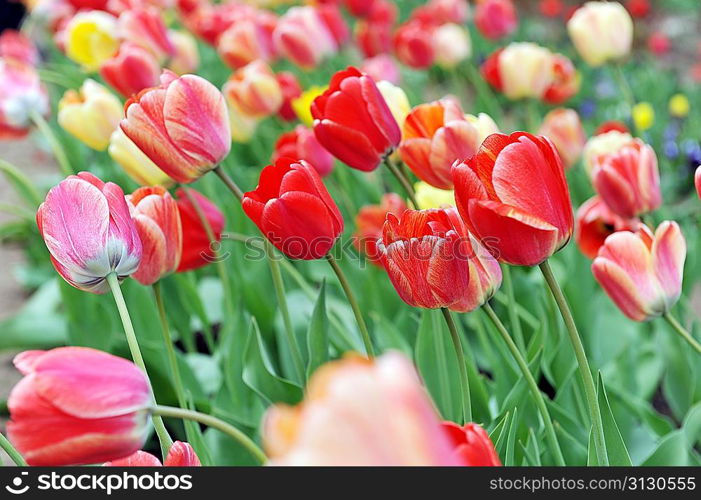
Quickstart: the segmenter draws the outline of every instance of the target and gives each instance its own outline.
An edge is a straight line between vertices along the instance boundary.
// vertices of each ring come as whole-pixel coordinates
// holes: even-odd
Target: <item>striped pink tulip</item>
[[[186,467],[201,466],[201,462],[190,444],[176,440],[172,445],[163,463],[155,456],[147,452],[140,450],[125,458],[111,461],[104,464],[104,466],[115,467],[157,467],[161,466],[172,467]]]
[[[77,175],[70,176],[51,189],[37,211],[37,225],[51,255],[52,263],[61,276],[71,285],[82,290],[94,293],[105,293],[109,288],[105,278],[113,272],[121,279],[134,273],[139,266],[142,256],[142,245],[135,225],[131,217],[122,189],[114,183],[105,183],[88,172],[82,172]]]

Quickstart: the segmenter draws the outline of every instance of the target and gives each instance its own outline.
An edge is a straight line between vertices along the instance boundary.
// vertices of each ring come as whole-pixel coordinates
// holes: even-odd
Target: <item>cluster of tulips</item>
[[[467,114],[453,95],[412,107],[400,85],[398,62],[413,69],[453,68],[470,56],[465,0],[429,0],[398,25],[398,6],[387,0],[319,1],[287,8],[282,14],[246,3],[179,0],[174,7],[183,30],[168,29],[160,0],[46,0],[34,8],[62,52],[89,73],[98,74],[105,85],[89,78],[59,99],[57,121],[62,129],[95,151],[104,151],[141,187],[129,193],[89,172],[76,173],[54,137],[52,144],[66,178],[50,189],[35,218],[57,273],[73,287],[92,294],[113,293],[133,362],[85,346],[19,353],[14,364],[24,376],[7,401],[11,418],[2,445],[18,463],[34,465],[77,464],[195,466],[201,463],[191,444],[173,440],[162,418],[190,419],[223,432],[243,446],[257,462],[281,465],[502,465],[486,429],[474,422],[463,340],[454,316],[482,309],[500,335],[536,406],[552,464],[565,465],[562,441],[523,347],[489,304],[513,266],[539,266],[564,323],[584,389],[594,454],[600,464],[610,463],[599,395],[571,309],[547,260],[575,239],[603,290],[629,319],[640,322],[663,316],[699,355],[701,346],[671,313],[681,293],[687,243],[675,221],[653,222],[651,214],[663,204],[655,149],[618,122],[606,124],[588,141],[576,110],[555,108],[530,132],[501,133],[497,115]],[[305,385],[303,401],[295,406],[272,404],[260,425],[262,446],[232,423],[194,409],[184,391],[160,283],[166,276],[207,266],[234,267],[244,263],[218,258],[226,221],[222,208],[188,185],[212,173],[218,177],[262,235],[294,373]],[[402,191],[384,193],[380,204],[363,206],[355,215],[354,246],[371,262],[384,270],[399,296],[409,307],[442,310],[458,364],[461,406],[457,423],[442,419],[409,358],[395,351],[381,353],[352,287],[332,251],[344,232],[344,217],[325,184],[336,162],[379,179],[386,169]],[[290,322],[277,254],[296,261],[326,260],[334,272],[352,310],[365,352],[345,353],[308,373]],[[512,43],[488,56],[481,66],[482,80],[509,99],[561,104],[579,92],[581,78],[570,59],[532,43]],[[3,138],[18,137],[37,127],[48,134],[49,97],[39,78],[37,49],[21,34],[6,32],[0,43],[0,105],[0,133]],[[625,8],[616,2],[589,2],[572,14],[566,27],[578,53],[592,67],[617,62],[630,52],[634,24]],[[159,405],[120,284],[129,277],[154,290],[178,406]],[[264,119],[296,123],[278,137],[252,191],[239,189],[238,174],[222,166],[235,144],[249,142]],[[293,71],[274,72],[271,65],[279,60],[309,71],[346,49],[352,36],[363,57],[362,63],[336,72],[325,87],[304,89]],[[512,1],[481,0],[475,7],[475,26],[486,39],[497,40],[512,34],[519,24]],[[232,72],[220,88],[195,73],[199,61],[196,38],[212,47]],[[596,195],[574,213],[566,173],[581,157]],[[162,450],[162,460],[143,450],[153,426]],[[358,18],[351,33],[345,14]],[[695,180],[701,196],[701,168]]]

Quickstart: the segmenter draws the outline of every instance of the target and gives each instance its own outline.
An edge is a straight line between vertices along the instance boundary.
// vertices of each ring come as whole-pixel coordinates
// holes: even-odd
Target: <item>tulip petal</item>
[[[318,140],[328,151],[332,151],[335,157],[353,168],[364,171],[372,171],[381,163],[381,157],[374,149],[367,136],[359,130],[354,130],[325,118],[314,122],[314,132]]]
[[[175,441],[172,445],[164,462],[164,466],[179,467],[184,467],[201,466],[201,463],[194,450],[190,444],[179,441]]]
[[[107,462],[103,465],[109,467],[158,467],[162,466],[160,460],[150,453],[140,450],[124,458]]]
[[[13,358],[13,364],[23,375],[27,375],[34,371],[34,367],[36,363],[47,351],[40,350],[23,351]]]
[[[680,296],[682,285],[684,264],[686,256],[686,242],[677,222],[664,221],[657,229],[655,233],[655,239],[652,246],[652,257],[655,274],[665,295],[667,311],[671,308]]]

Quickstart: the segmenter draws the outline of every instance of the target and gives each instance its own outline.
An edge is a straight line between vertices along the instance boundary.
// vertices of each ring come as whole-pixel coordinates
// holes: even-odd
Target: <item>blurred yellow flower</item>
[[[231,133],[233,142],[240,143],[248,143],[253,136],[260,121],[260,118],[247,115],[243,113],[241,109],[235,101],[227,97],[227,105],[229,117]]]
[[[58,123],[62,128],[91,148],[100,151],[105,151],[110,141],[110,136],[118,126],[124,114],[122,103],[110,90],[91,79],[86,79],[78,92],[71,90],[66,91],[58,104]]]
[[[377,83],[377,87],[388,105],[390,111],[401,129],[405,119],[411,109],[407,96],[402,88],[384,80]]]
[[[105,12],[93,10],[92,11],[80,12],[74,16],[68,24],[65,31],[65,40],[66,54],[69,58],[78,63],[87,71],[96,71],[107,60],[116,54],[120,45],[117,35],[117,21],[115,17]]]
[[[690,103],[688,99],[684,94],[679,93],[672,96],[669,102],[669,113],[673,116],[679,118],[685,118],[689,114],[690,110]]]
[[[313,126],[313,120],[310,109],[311,104],[313,100],[324,92],[327,87],[317,86],[313,86],[306,90],[298,97],[292,100],[291,105],[301,122],[307,126]]]
[[[432,186],[425,182],[421,181],[414,184],[415,196],[420,209],[440,208],[446,205],[451,206],[455,206],[455,201],[454,192],[451,190],[443,190]]]
[[[640,102],[633,107],[632,114],[632,118],[636,129],[641,131],[648,130],[654,124],[655,116],[654,110],[651,104],[647,102]]]
[[[173,180],[159,168],[124,134],[119,126],[111,136],[108,151],[110,156],[134,181],[143,186],[161,185],[167,187],[175,183]]]

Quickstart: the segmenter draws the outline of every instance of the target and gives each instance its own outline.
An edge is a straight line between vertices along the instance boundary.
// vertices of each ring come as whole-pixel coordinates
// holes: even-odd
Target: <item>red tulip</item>
[[[528,266],[539,264],[567,244],[573,232],[573,216],[569,193],[561,160],[554,146],[547,138],[517,131],[511,135],[493,134],[484,141],[477,154],[465,162],[457,162],[453,167],[453,176],[457,206],[469,230],[481,241],[488,241],[490,250],[496,258],[505,263]]]
[[[51,256],[51,260],[58,273],[71,285],[82,290],[94,293],[103,293],[109,290],[105,277],[114,272],[121,280],[136,271],[142,258],[142,245],[135,225],[131,219],[122,189],[114,183],[105,183],[88,172],[82,172],[77,175],[70,176],[51,189],[37,211],[37,224]]]
[[[654,210],[660,206],[662,201],[660,187],[660,182],[656,155],[651,146],[644,143],[639,139],[634,139],[616,151],[594,158],[591,176],[594,187],[603,200],[615,213],[625,218],[631,218]]]
[[[157,60],[162,61],[175,54],[174,47],[168,36],[167,30],[159,9],[152,7],[128,9],[120,14],[118,22],[118,33],[122,39],[127,40],[140,46],[149,51]]]
[[[394,35],[393,44],[396,56],[399,61],[408,66],[415,69],[425,69],[430,67],[435,61],[435,53],[433,39],[434,25],[414,20],[403,24],[397,30]]]
[[[374,4],[376,0],[344,0],[344,4],[346,8],[352,16],[359,17],[365,17],[369,15],[372,10]]]
[[[407,209],[406,203],[400,196],[394,193],[387,193],[382,196],[380,205],[366,205],[360,208],[355,218],[356,231],[353,238],[354,246],[365,255],[368,260],[376,265],[381,266],[380,255],[377,248],[378,239],[382,238],[382,232],[385,221],[389,212],[399,218]]]
[[[546,17],[553,18],[557,18],[563,13],[564,7],[562,0],[540,0],[539,5],[539,10],[542,15]]]
[[[302,94],[302,89],[294,73],[284,71],[278,73],[276,76],[279,85],[282,92],[283,102],[278,111],[278,115],[282,120],[289,121],[293,121],[297,119],[297,115],[292,106],[292,101]]]
[[[449,99],[442,100],[420,105],[414,108],[405,119],[402,129],[402,141],[398,150],[400,157],[417,177],[435,187],[448,190],[453,188],[451,168],[455,161],[472,157],[480,146],[478,129],[465,118],[465,114],[457,101]]]
[[[158,85],[161,68],[154,56],[144,48],[129,42],[123,42],[120,46],[118,53],[102,65],[99,72],[105,81],[123,96],[128,98],[147,88]]]
[[[561,54],[553,54],[553,81],[543,95],[543,101],[549,104],[555,105],[565,102],[577,93],[580,87],[580,77],[571,61],[565,56]]]
[[[701,166],[700,166],[696,169],[695,176],[695,185],[699,198],[701,198]]]
[[[499,67],[499,58],[504,49],[500,48],[495,51],[486,58],[482,64],[480,71],[484,79],[497,91],[502,92],[503,90],[503,84]]]
[[[389,53],[392,49],[392,32],[398,16],[397,8],[393,3],[386,0],[376,0],[369,16],[356,22],[354,33],[357,45],[363,53],[365,57],[371,57],[385,53]]]
[[[650,52],[657,56],[662,56],[666,54],[670,51],[671,47],[671,42],[669,38],[665,33],[658,31],[652,33],[649,37],[647,41],[647,45]]]
[[[411,17],[417,19],[430,22],[439,25],[447,23],[464,24],[467,20],[469,8],[467,0],[429,0],[426,4],[415,9]]]
[[[659,225],[654,234],[644,224],[639,226],[637,233],[623,231],[615,233],[607,238],[592,265],[592,273],[603,289],[626,316],[635,321],[646,321],[668,312],[677,301],[681,293],[684,263],[686,255],[686,242],[677,223],[666,221]]]
[[[242,205],[245,213],[256,224],[263,234],[277,248],[290,258],[307,260],[320,259],[328,253],[343,230],[343,219],[336,205],[326,189],[317,171],[308,163],[302,160],[298,161],[288,158],[282,158],[262,170],[258,186],[254,191],[245,193]]]
[[[40,59],[38,51],[32,40],[21,32],[11,29],[6,29],[0,33],[0,58],[9,59],[13,59],[22,63],[34,66],[38,64]]]
[[[97,350],[80,347],[62,347],[47,351],[26,351],[15,357],[14,364],[24,377],[12,390],[8,400],[11,421],[7,425],[8,438],[31,466],[79,465],[103,462],[127,456],[142,447],[147,436],[149,409],[151,405],[151,395],[148,382],[142,371],[129,361]]]
[[[314,119],[314,133],[321,144],[334,156],[351,167],[364,171],[374,170],[399,144],[401,136],[399,127],[388,106],[372,78],[352,67],[334,74],[326,91],[314,100],[311,106],[311,112]]]
[[[333,156],[320,145],[312,130],[302,125],[298,125],[294,130],[282,134],[279,138],[275,145],[275,150],[272,156],[272,161],[274,162],[283,157],[304,160],[313,166],[321,177],[328,175],[333,170],[334,160]]]
[[[182,229],[179,212],[176,202],[165,188],[158,186],[153,187],[142,187],[138,189],[131,195],[127,196],[127,200],[130,206],[130,211],[143,246],[143,256],[140,264],[133,276],[138,282],[144,285],[151,285],[162,277],[175,271],[179,265],[182,252]]]
[[[190,444],[179,441],[174,441],[163,464],[154,455],[140,450],[125,458],[111,461],[104,464],[104,466],[115,467],[158,467],[162,465],[166,466],[185,467],[201,466],[200,461]]]
[[[628,134],[630,131],[626,125],[622,122],[615,120],[610,120],[605,122],[604,122],[598,126],[593,135],[595,136],[605,134],[612,131],[615,131]]]
[[[619,231],[635,231],[640,223],[639,219],[625,219],[612,212],[599,196],[594,196],[581,205],[576,214],[575,240],[581,252],[590,259],[594,259],[608,236]]]
[[[502,464],[493,444],[485,430],[477,424],[473,423],[468,423],[463,426],[457,424],[446,420],[442,425],[455,448],[456,455],[463,461],[465,466],[501,466]]]
[[[316,9],[321,19],[332,35],[336,43],[339,48],[347,43],[350,37],[350,30],[338,7],[334,5],[318,5]]]
[[[182,256],[176,272],[183,272],[199,268],[213,262],[212,249],[213,242],[209,239],[207,232],[201,221],[196,209],[192,204],[181,188],[176,191],[177,203],[182,226],[183,240]],[[210,225],[217,243],[221,242],[221,236],[225,223],[224,215],[217,206],[204,196],[191,188],[187,188],[191,196],[195,199]]]
[[[518,19],[516,10],[511,0],[483,0],[477,4],[475,14],[475,25],[483,36],[490,40],[497,40],[514,32],[518,26]]]
[[[637,18],[643,18],[648,16],[652,9],[649,0],[629,0],[626,4],[626,8],[630,13],[632,17]]]
[[[163,71],[160,86],[144,90],[125,104],[126,117],[121,123],[122,130],[154,163],[176,181],[183,183],[192,182],[218,165],[229,152],[231,145],[231,136],[228,113],[224,97],[218,89],[205,79],[194,75],[177,76],[168,70]]]

